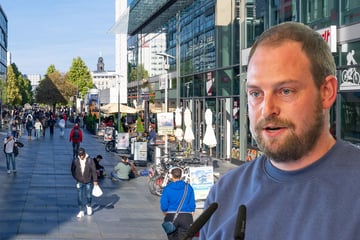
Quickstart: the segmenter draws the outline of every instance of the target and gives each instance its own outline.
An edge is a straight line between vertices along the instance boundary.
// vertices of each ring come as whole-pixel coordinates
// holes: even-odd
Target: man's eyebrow
[[[300,82],[293,79],[286,79],[288,80],[284,80],[276,83],[272,86],[275,88],[281,87],[282,85],[289,84],[293,84],[291,83],[297,84]],[[247,88],[260,88],[260,86],[255,84],[249,84],[249,82],[247,82],[245,86]]]

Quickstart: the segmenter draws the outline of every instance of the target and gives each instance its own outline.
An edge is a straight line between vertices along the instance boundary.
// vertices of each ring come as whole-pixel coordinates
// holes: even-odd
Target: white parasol
[[[209,147],[210,149],[210,158],[212,155],[212,148],[216,146],[217,144],[217,142],[214,130],[212,126],[212,111],[209,109],[208,108],[205,112],[206,131],[205,131],[203,143]]]
[[[175,113],[175,124],[176,126],[175,135],[178,140],[178,141],[182,141],[183,139],[183,130],[181,129],[182,121],[182,109],[180,108],[176,108]]]
[[[106,114],[110,114],[117,113],[119,109],[121,113],[137,113],[137,110],[134,108],[130,107],[126,105],[115,103],[110,103],[108,104],[100,107],[100,109],[101,111]],[[120,110],[119,108],[120,106]]]
[[[184,119],[185,129],[184,140],[189,143],[193,140],[194,140],[194,135],[192,129],[192,124],[191,113],[188,106],[184,112]]]

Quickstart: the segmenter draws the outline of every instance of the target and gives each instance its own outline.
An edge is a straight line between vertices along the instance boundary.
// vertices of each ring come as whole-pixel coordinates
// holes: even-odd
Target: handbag
[[[103,193],[103,192],[100,187],[99,185],[95,185],[93,188],[92,193],[92,195],[96,197],[100,197]]]
[[[163,230],[164,228],[165,233],[170,234],[176,231],[176,224],[175,226],[174,222],[178,215],[181,209],[184,202],[185,198],[187,194],[188,184],[185,185],[184,193],[182,197],[181,201],[179,205],[172,221],[164,221],[162,224]]]

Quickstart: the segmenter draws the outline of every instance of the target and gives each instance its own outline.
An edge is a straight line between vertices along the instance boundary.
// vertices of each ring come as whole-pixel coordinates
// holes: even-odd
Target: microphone
[[[214,202],[215,203],[210,204],[210,206],[196,219],[187,232],[185,237],[182,239],[185,240],[190,239],[195,236],[195,235],[203,226],[209,219],[218,207],[218,203]]]
[[[238,211],[238,213],[235,226],[234,239],[237,240],[244,240],[245,238],[246,217],[246,206],[244,205],[240,205]]]

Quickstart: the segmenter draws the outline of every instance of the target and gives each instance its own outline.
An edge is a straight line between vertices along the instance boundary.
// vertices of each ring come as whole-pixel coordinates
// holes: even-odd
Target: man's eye
[[[281,94],[286,95],[288,95],[292,93],[293,92],[289,89],[282,89],[281,92]]]
[[[251,91],[253,92],[249,92],[248,95],[252,97],[259,97],[260,95],[260,93],[256,91]]]

